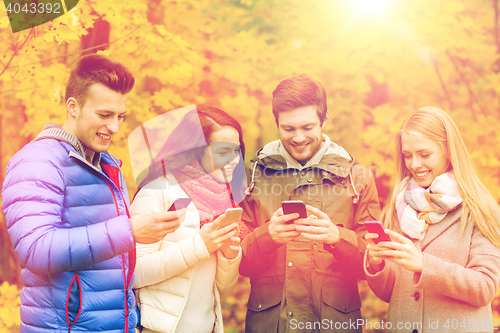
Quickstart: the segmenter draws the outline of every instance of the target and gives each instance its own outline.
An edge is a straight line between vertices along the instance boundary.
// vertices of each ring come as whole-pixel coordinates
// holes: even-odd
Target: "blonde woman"
[[[491,302],[495,295],[500,281],[500,229],[498,205],[477,175],[458,128],[448,114],[434,107],[424,107],[411,114],[403,123],[396,137],[397,159],[396,183],[389,206],[383,212],[382,219],[386,228],[385,232],[392,238],[391,242],[373,243],[378,234],[371,233],[366,235],[368,242],[365,258],[365,267],[368,283],[378,297],[390,303],[386,323],[387,332],[491,332],[498,322],[492,319]]]

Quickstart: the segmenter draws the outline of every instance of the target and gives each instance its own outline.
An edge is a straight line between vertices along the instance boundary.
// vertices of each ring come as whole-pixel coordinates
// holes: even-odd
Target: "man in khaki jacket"
[[[357,285],[357,278],[364,278],[362,262],[365,245],[362,236],[366,233],[364,221],[377,219],[379,215],[379,205],[377,192],[371,171],[357,163],[353,157],[322,133],[328,119],[325,88],[304,74],[281,82],[273,92],[273,112],[281,139],[270,143],[259,150],[247,167],[247,172],[249,183],[248,196],[241,206],[244,210],[243,219],[252,232],[242,242],[243,256],[240,273],[251,278],[251,289],[246,320],[246,332],[362,332],[360,301]],[[287,200],[301,200],[307,205],[308,219],[296,219],[295,214],[284,215],[280,205]]]

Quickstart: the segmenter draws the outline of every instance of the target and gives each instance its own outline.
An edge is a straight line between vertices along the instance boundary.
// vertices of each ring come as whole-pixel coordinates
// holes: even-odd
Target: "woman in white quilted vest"
[[[134,286],[141,314],[142,332],[224,333],[221,309],[221,297],[230,293],[238,280],[238,268],[241,258],[240,242],[246,233],[246,226],[240,221],[218,228],[224,218],[226,209],[238,207],[238,203],[244,198],[244,148],[241,127],[235,119],[225,112],[214,107],[202,106],[187,113],[169,136],[166,142],[150,165],[149,169],[131,206],[131,215],[138,214],[149,210],[158,212],[167,210],[177,198],[189,198],[193,201],[188,205],[185,219],[176,231],[167,235],[162,241],[154,244],[137,244],[137,262]]]

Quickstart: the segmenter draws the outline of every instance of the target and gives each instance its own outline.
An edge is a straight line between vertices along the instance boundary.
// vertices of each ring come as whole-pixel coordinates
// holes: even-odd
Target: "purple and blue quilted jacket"
[[[63,138],[69,134],[60,127],[46,126],[43,132],[51,131],[57,135],[40,135],[16,154],[9,162],[2,191],[4,213],[6,217],[8,230],[22,269],[21,275],[24,286],[21,293],[21,332],[47,333],[52,332],[133,332],[139,319],[134,294],[131,289],[135,264],[135,245],[128,218],[128,196],[125,182],[117,160],[107,153],[102,153],[100,159],[101,171],[82,158],[81,145]]]

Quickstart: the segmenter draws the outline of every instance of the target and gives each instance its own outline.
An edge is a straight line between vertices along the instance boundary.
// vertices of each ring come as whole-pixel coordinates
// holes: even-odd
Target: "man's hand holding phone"
[[[132,216],[129,220],[134,240],[138,243],[148,244],[157,242],[161,240],[168,234],[173,232],[179,228],[180,224],[185,218],[186,209],[180,209],[182,210],[167,212],[154,212],[150,210],[138,215]]]
[[[269,232],[271,237],[275,242],[279,244],[283,244],[300,236],[300,232],[297,232],[293,223],[295,219],[299,218],[299,213],[293,213],[284,215],[282,206],[276,211],[275,211],[269,222]]]
[[[329,216],[320,210],[307,204],[305,209],[311,214],[305,219],[299,219],[295,221],[295,229],[305,238],[312,241],[320,241],[334,246],[340,241],[340,232],[337,226],[330,220]]]

